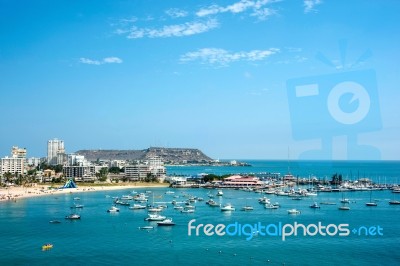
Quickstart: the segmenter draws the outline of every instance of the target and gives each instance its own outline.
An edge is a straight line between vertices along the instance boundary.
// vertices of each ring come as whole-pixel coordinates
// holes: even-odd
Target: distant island
[[[147,160],[152,157],[158,156],[167,165],[222,165],[231,164],[231,162],[220,162],[211,158],[203,153],[201,150],[192,148],[175,148],[153,147],[141,150],[81,150],[74,152],[77,154],[84,155],[88,161],[109,160],[141,161]],[[236,166],[249,166],[248,164],[241,162],[234,161]]]

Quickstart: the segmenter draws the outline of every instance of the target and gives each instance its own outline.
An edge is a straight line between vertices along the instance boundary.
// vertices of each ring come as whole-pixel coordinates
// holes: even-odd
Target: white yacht
[[[107,212],[112,213],[119,212],[120,211],[119,208],[118,208],[114,206],[113,206],[108,210],[107,211]]]
[[[221,211],[235,211],[235,208],[230,204],[225,204],[222,208],[221,206]]]
[[[268,203],[269,204],[265,204],[264,207],[267,209],[278,209],[279,207],[279,205]]]
[[[148,217],[144,219],[147,221],[162,221],[166,219],[166,217],[164,216],[162,216],[158,214],[148,214]]]
[[[132,205],[134,206],[129,207],[129,209],[137,210],[140,209],[145,209],[148,207],[146,205],[136,204]]]
[[[167,218],[162,221],[156,223],[158,224],[156,225],[161,226],[174,226],[175,224],[172,220],[172,218]]]
[[[67,216],[66,215],[65,219],[74,220],[82,218],[79,216],[81,215],[76,214],[71,214]]]

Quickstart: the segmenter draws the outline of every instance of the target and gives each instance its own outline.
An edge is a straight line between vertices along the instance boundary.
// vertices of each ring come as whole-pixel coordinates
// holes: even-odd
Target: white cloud
[[[172,8],[165,11],[165,13],[169,16],[173,18],[180,18],[188,16],[188,12],[185,11],[180,9],[174,8]]]
[[[265,59],[270,56],[279,52],[280,50],[276,48],[271,48],[267,50],[258,50],[234,52],[229,52],[223,49],[213,48],[204,48],[193,52],[189,52],[181,56],[180,61],[183,62],[195,61],[199,61],[203,64],[208,64],[220,66],[227,66],[231,63],[237,61],[260,61]]]
[[[304,12],[307,13],[312,12],[310,11],[315,11],[314,7],[317,5],[321,4],[322,1],[320,0],[304,0],[303,5],[304,3]]]
[[[105,63],[121,63],[123,62],[120,58],[116,57],[106,57],[108,58],[104,58],[103,61]]]
[[[208,6],[210,7],[203,8],[196,12],[197,16],[201,17],[218,14],[219,13],[231,13],[235,14],[244,12],[250,10],[252,10],[251,16],[254,16],[262,20],[266,19],[269,16],[276,14],[274,10],[267,8],[263,7],[269,4],[277,1],[275,0],[240,0],[240,1],[227,6],[222,6],[214,5]]]
[[[208,21],[202,22],[189,22],[181,24],[170,25],[164,26],[158,29],[150,28],[139,28],[134,26],[129,30],[129,34],[127,36],[128,39],[134,39],[146,37],[151,38],[179,37],[183,36],[187,36],[202,33],[218,27],[220,25],[216,19],[209,19]]]
[[[118,64],[123,62],[122,59],[121,59],[117,57],[107,57],[100,60],[94,60],[86,58],[80,58],[79,61],[80,63],[85,64],[94,65],[98,65],[114,63],[118,63]]]

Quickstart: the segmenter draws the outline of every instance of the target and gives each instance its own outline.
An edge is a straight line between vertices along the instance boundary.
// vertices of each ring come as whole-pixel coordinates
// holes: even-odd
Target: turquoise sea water
[[[173,218],[177,225],[173,227],[157,227],[155,223],[144,221],[146,210],[129,210],[128,207],[120,206],[120,213],[112,214],[105,212],[112,204],[112,197],[128,194],[133,190],[104,191],[41,197],[0,203],[0,265],[135,265],[139,264],[152,265],[323,265],[399,265],[400,255],[398,251],[400,247],[400,206],[389,205],[388,201],[395,198],[400,200],[400,196],[387,191],[353,192],[343,195],[339,193],[321,193],[315,199],[307,198],[299,201],[273,195],[266,195],[274,202],[279,202],[282,208],[275,210],[267,210],[256,201],[261,195],[256,193],[225,189],[223,198],[214,198],[223,204],[229,202],[236,207],[236,212],[224,213],[217,208],[210,207],[203,202],[195,202],[196,212],[192,214],[184,214],[172,208],[171,200],[185,200],[187,194],[208,199],[208,193],[215,194],[217,190],[197,189],[174,189],[175,195],[164,194],[170,188],[151,188],[156,201],[166,202],[169,207],[162,214]],[[383,235],[368,236],[350,233],[347,237],[333,236],[292,236],[283,241],[281,237],[256,235],[248,242],[245,236],[207,236],[203,234],[188,236],[188,221],[196,219],[194,225],[203,224],[221,224],[228,225],[236,222],[242,224],[292,224],[296,222],[304,224],[349,224],[349,229],[377,226],[383,227]],[[377,175],[394,178],[399,165],[395,161],[391,164],[385,163],[369,166],[372,171],[378,167],[381,171]],[[78,221],[64,221],[64,216],[70,214],[75,196],[80,196],[79,204],[84,204],[84,208],[76,211],[81,215],[82,219]],[[351,199],[351,211],[338,211],[339,200],[344,196]],[[334,202],[338,205],[321,205],[321,209],[312,209],[308,206],[314,202]],[[378,207],[366,207],[364,203],[369,201],[371,197],[377,200]],[[54,244],[54,249],[43,252],[40,247],[47,242]],[[287,209],[298,208],[302,214],[294,216],[287,214]],[[139,226],[154,225],[155,229],[150,231],[138,230]],[[248,212],[239,211],[244,205],[252,205],[255,210]],[[61,220],[61,224],[48,224],[53,219]],[[136,189],[137,192],[144,192],[150,189]],[[264,167],[262,172],[270,171]],[[199,169],[192,169],[194,174]]]

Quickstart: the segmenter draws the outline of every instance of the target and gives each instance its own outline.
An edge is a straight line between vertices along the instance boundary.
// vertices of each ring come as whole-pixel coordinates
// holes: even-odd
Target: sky
[[[154,146],[200,149],[214,159],[364,159],[399,160],[400,136],[399,118],[400,48],[400,3],[395,0],[344,1],[320,0],[233,0],[229,1],[137,0],[38,1],[0,0],[0,109],[2,114],[0,136],[0,156],[9,155],[12,146],[26,147],[29,157],[46,157],[47,140],[55,138],[64,140],[66,151],[70,153],[83,149],[143,149]]]

